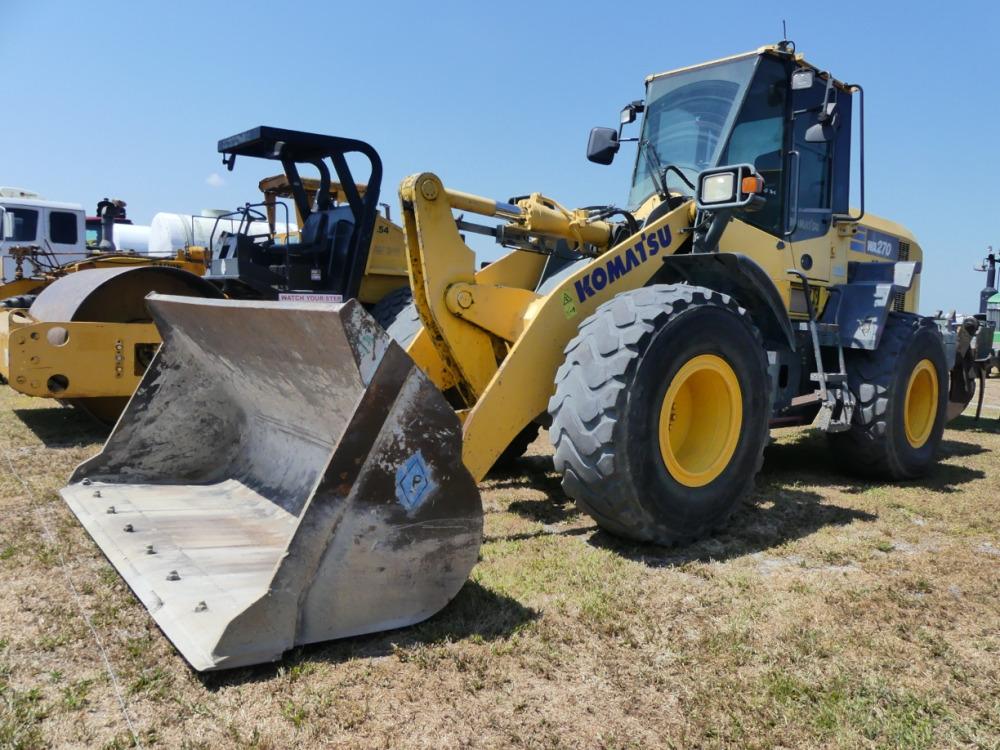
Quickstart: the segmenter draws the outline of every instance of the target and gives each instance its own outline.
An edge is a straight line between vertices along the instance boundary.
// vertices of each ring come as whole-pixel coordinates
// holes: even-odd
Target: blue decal
[[[898,237],[872,229],[871,227],[859,226],[856,234],[851,240],[850,247],[852,251],[866,254],[893,261],[898,260],[899,256],[899,245],[900,241]]]
[[[399,502],[406,510],[411,512],[420,506],[426,498],[430,494],[436,489],[437,485],[432,476],[430,469],[419,450],[412,455],[396,470],[396,495]]]
[[[654,233],[642,234],[638,242],[603,263],[574,283],[577,297],[581,303],[625,275],[663,250],[668,250],[671,242],[671,231],[669,226],[663,226]]]

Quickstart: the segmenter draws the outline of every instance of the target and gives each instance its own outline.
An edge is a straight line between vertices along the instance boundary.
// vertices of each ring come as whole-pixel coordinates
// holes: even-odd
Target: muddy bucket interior
[[[295,645],[390,629],[418,622],[437,612],[459,591],[477,559],[482,529],[482,508],[476,484],[461,462],[461,423],[440,392],[355,300],[342,305],[230,301],[151,295],[148,303],[164,343],[101,453],[78,468],[61,495],[188,662],[199,671],[273,661]]]

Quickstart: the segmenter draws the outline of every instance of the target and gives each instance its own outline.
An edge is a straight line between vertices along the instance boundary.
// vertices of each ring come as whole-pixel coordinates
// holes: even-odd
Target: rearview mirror
[[[620,147],[617,130],[610,128],[596,127],[591,130],[587,148],[587,157],[589,161],[604,165],[610,165]]]

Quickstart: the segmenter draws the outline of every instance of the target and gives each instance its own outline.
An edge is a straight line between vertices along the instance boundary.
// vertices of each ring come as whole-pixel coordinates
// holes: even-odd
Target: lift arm
[[[408,258],[415,301],[425,328],[409,348],[410,355],[440,385],[455,385],[464,399],[463,461],[475,479],[480,480],[518,433],[546,410],[565,345],[576,334],[579,324],[601,304],[620,292],[646,285],[661,267],[660,257],[676,252],[685,239],[684,231],[691,223],[690,204],[684,204],[667,213],[621,243],[609,248],[612,227],[604,222],[584,222],[581,212],[571,212],[535,194],[512,205],[445,189],[436,175],[425,173],[405,179],[400,191],[407,237]],[[535,292],[546,257],[518,249],[476,274],[475,255],[462,238],[452,210],[509,218],[518,229],[586,244],[596,250],[596,257],[576,268],[546,295]]]

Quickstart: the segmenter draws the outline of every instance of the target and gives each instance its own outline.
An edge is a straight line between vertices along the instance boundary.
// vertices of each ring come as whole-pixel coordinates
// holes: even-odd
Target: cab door
[[[85,258],[85,218],[82,211],[76,210],[50,207],[45,209],[43,226],[48,246],[60,265]]]
[[[846,271],[835,260],[841,243],[834,226],[834,214],[847,212],[847,196],[849,188],[849,175],[838,167],[842,164],[849,169],[850,153],[850,96],[836,89],[831,92],[837,105],[837,126],[827,141],[807,141],[806,134],[817,122],[827,96],[827,81],[814,74],[811,87],[791,89],[792,111],[789,155],[789,193],[786,235],[791,246],[792,260],[795,268],[820,285],[844,281],[840,276]]]

